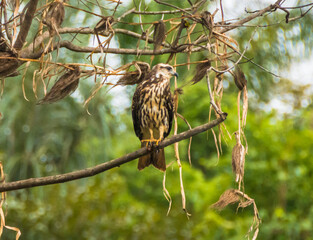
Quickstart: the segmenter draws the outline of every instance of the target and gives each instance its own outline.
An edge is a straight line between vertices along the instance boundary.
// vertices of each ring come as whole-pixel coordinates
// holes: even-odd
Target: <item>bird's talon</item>
[[[157,147],[162,140],[161,138],[157,140],[156,141],[156,145]]]

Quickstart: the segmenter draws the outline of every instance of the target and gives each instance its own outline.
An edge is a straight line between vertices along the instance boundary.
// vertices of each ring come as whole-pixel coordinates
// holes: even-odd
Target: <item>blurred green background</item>
[[[183,165],[183,177],[187,202],[187,209],[192,215],[189,220],[182,210],[178,168],[175,162],[167,171],[167,188],[173,200],[171,211],[167,217],[168,203],[162,192],[163,174],[151,167],[139,172],[134,161],[93,177],[62,184],[8,192],[6,202],[6,223],[21,229],[23,239],[220,239],[243,239],[253,221],[253,207],[236,210],[236,206],[230,206],[221,212],[209,208],[225,190],[236,187],[231,167],[231,153],[236,139],[229,139],[224,131],[223,153],[218,161],[213,137],[210,131],[194,137],[191,149],[192,167],[188,163],[187,152],[188,140],[180,142],[180,152]],[[246,53],[255,62],[284,77],[276,78],[249,63],[240,65],[248,80],[249,98],[249,110],[245,132],[249,146],[245,170],[245,192],[256,201],[262,221],[258,239],[313,239],[313,189],[313,129],[312,83],[307,85],[301,78],[303,69],[312,69],[312,57],[313,17],[312,13],[297,21],[285,24],[283,12],[276,12],[254,21],[250,24],[269,24],[275,22],[282,23],[266,28],[259,28]],[[133,132],[130,105],[134,87],[120,87],[108,92],[106,88],[102,89],[91,102],[89,106],[90,116],[83,106],[83,100],[88,98],[94,86],[94,79],[81,79],[79,88],[75,94],[55,104],[38,106],[32,90],[32,74],[39,66],[32,64],[26,74],[25,87],[29,101],[23,99],[21,77],[7,79],[0,105],[0,159],[3,163],[7,181],[11,181],[68,172],[102,163],[136,150],[141,145]],[[206,83],[202,81],[195,85],[185,87],[181,97],[178,111],[195,127],[208,121],[210,104]],[[222,109],[229,114],[225,123],[230,134],[237,130],[237,107],[236,100],[238,91],[230,75],[225,75]],[[67,17],[62,26],[94,26],[99,19],[67,7]],[[241,28],[230,33],[243,50],[246,45],[254,28]],[[58,62],[86,62],[87,54],[71,53],[61,48]],[[138,40],[117,33],[114,44],[118,47],[135,48]],[[179,86],[191,79],[194,73],[194,65],[189,71],[184,67],[179,67]],[[134,56],[109,57],[108,66],[115,66],[138,59]],[[73,43],[78,44],[96,41],[93,37],[79,35]],[[173,146],[165,148],[167,163],[175,160]],[[3,239],[15,239],[13,231],[4,230]],[[123,3],[117,13],[118,17],[132,6]],[[168,56],[157,56],[152,63],[165,62]],[[180,132],[189,129],[182,120],[178,120]],[[133,26],[120,24],[115,27],[139,31]],[[129,15],[124,21],[138,21],[137,15]],[[92,11],[100,13],[99,8],[92,4],[87,4]],[[194,61],[204,59],[200,53],[191,57]],[[142,19],[150,23],[156,16],[146,16]],[[186,62],[186,57],[180,54],[177,63]],[[158,6],[151,2],[149,10],[157,10]],[[214,9],[216,2],[212,1],[207,6]],[[150,57],[141,57],[140,60],[150,62]],[[179,3],[181,7],[187,7],[187,1]],[[291,78],[297,70],[300,78]],[[101,14],[106,15],[112,13],[103,9]],[[77,5],[78,1],[72,0],[70,4]],[[305,1],[294,1],[295,6]],[[37,94],[44,95],[41,88]],[[36,34],[36,25],[31,30]],[[87,9],[81,2],[79,7]]]

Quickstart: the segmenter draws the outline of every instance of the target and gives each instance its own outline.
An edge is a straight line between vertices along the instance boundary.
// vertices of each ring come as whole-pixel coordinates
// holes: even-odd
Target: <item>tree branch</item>
[[[100,173],[119,166],[135,159],[148,153],[148,149],[145,147],[133,152],[125,155],[119,158],[88,168],[81,170],[75,171],[68,173],[52,176],[36,178],[32,178],[24,180],[12,182],[4,183],[0,185],[0,192],[9,191],[28,188],[67,182],[96,175]],[[224,113],[221,117],[208,123],[202,125],[192,129],[173,136],[170,138],[166,139],[159,144],[158,148],[163,148],[175,143],[191,137],[214,127],[225,121],[228,113]]]
[[[223,28],[219,33],[224,33],[236,28],[241,25],[254,19],[261,16],[267,12],[273,11],[273,10],[275,11],[280,5],[283,0],[279,0],[274,3],[275,4],[270,5],[267,7],[252,14],[247,17],[240,20],[236,22],[235,23]]]
[[[22,48],[26,40],[32,21],[33,18],[37,7],[38,0],[30,0],[30,2],[25,6],[28,8],[22,23],[20,29],[20,31],[14,44],[14,48],[17,50],[23,49]]]
[[[170,48],[166,48],[154,51],[155,50],[137,49],[115,48],[104,48],[104,49],[92,47],[84,47],[78,46],[69,41],[62,41],[54,44],[53,49],[52,51],[59,48],[67,48],[67,49],[75,52],[90,53],[108,53],[117,54],[140,55],[160,55],[172,53],[181,53],[185,51],[189,45],[181,45],[178,47],[174,49]],[[42,54],[43,53],[43,49],[41,49],[34,53],[33,53],[29,51],[23,51],[20,55],[21,58],[26,58],[35,59],[39,58]],[[201,50],[203,48],[196,48],[192,50],[192,52],[196,52]]]

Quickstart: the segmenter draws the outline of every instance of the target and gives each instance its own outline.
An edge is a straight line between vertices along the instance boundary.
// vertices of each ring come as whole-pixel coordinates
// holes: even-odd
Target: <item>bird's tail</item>
[[[138,165],[138,169],[141,170],[150,165],[151,164],[158,169],[162,171],[164,171],[166,170],[166,166],[164,150],[163,148],[161,149],[155,150],[152,152],[139,158]],[[145,146],[144,143],[142,147]]]

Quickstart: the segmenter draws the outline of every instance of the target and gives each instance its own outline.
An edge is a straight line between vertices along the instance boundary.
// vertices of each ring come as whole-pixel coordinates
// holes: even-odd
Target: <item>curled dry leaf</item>
[[[69,66],[74,70],[70,70],[58,79],[51,89],[42,100],[38,101],[37,105],[38,104],[47,104],[51,103],[56,102],[64,98],[76,90],[78,86],[79,82],[80,72],[80,68],[77,66]]]
[[[107,17],[103,17],[96,25],[94,29],[94,30],[96,34],[100,33],[104,35],[105,36],[109,36],[111,32],[112,34],[112,29],[111,25],[113,24],[114,20],[115,19],[111,16],[105,16]]]
[[[120,78],[116,84],[117,85],[123,85],[121,86],[132,85],[137,84],[143,80],[150,71],[150,66],[148,63],[142,62],[134,62],[134,64],[133,64],[136,68],[138,70],[134,71],[126,72],[126,74],[121,78]]]
[[[247,85],[247,81],[244,74],[241,69],[237,65],[235,69],[235,71],[233,71],[233,74],[235,83],[239,90],[241,90]]]
[[[166,38],[166,27],[163,21],[164,20],[159,20],[158,23],[155,24],[154,34],[153,38],[154,42],[154,51],[158,50],[162,48],[162,44],[163,44]]]
[[[52,36],[56,33],[59,35],[57,30],[61,25],[64,19],[65,15],[65,11],[64,7],[63,2],[62,0],[57,0],[53,2],[52,2],[49,6],[44,12],[42,18],[42,22],[46,25],[48,26],[51,37]]]
[[[199,63],[196,67],[196,73],[192,80],[191,79],[192,84],[195,84],[203,79],[204,76],[206,76],[207,71],[211,66],[211,64],[209,60],[206,61],[201,63]]]
[[[181,88],[177,88],[174,90],[174,94],[182,95],[183,93],[183,89]]]
[[[245,150],[240,140],[240,136],[238,132],[235,132],[236,144],[233,149],[232,154],[232,169],[236,176],[236,182],[242,183],[241,182],[243,179],[244,173],[245,155]]]
[[[243,103],[242,118],[242,127],[243,129],[246,125],[246,123],[248,108],[248,95],[247,86],[244,86],[243,91]]]
[[[222,210],[230,204],[233,204],[240,201],[240,195],[239,197],[235,189],[228,189],[222,194],[217,202],[212,205],[211,204],[211,208],[213,208],[220,211]]]

